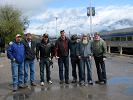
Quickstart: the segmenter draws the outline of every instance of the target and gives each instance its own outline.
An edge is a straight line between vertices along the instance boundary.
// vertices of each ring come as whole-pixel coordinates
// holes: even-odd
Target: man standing
[[[7,50],[7,55],[8,57],[11,61],[12,78],[13,80],[13,89],[14,93],[18,88],[24,88],[23,84],[24,82],[23,83],[23,78],[24,74],[23,76],[24,66],[25,52],[23,43],[21,41],[21,36],[22,35],[18,34],[17,33],[15,41],[12,42],[12,45],[11,43]]]
[[[32,36],[31,33],[27,33],[25,38],[23,42],[25,49],[25,55],[24,70],[24,81],[26,88],[28,85],[28,72],[30,68],[30,83],[32,86],[36,86],[35,81],[35,64],[34,66],[35,53],[36,43],[32,40]]]
[[[55,56],[58,60],[59,72],[60,84],[63,84],[64,82],[64,75],[65,77],[65,83],[68,84],[69,84],[69,41],[70,43],[69,39],[65,36],[65,32],[63,29],[61,32],[60,30],[60,35],[61,35],[57,40],[55,44]],[[65,73],[64,71],[65,68]]]
[[[98,84],[106,84],[107,81],[106,76],[105,62],[106,58],[106,52],[107,48],[106,50],[106,44],[104,40],[100,38],[100,35],[97,31],[94,35],[94,40],[92,44],[92,49],[95,62],[97,70],[98,79],[99,80],[95,82]]]
[[[41,80],[40,81],[42,86],[43,86],[45,81],[44,76],[44,68],[46,68],[46,73],[47,81],[49,84],[53,84],[52,83],[50,75],[51,73],[50,72],[51,58],[52,60],[54,50],[53,49],[53,44],[50,43],[49,38],[47,33],[45,33],[44,35],[43,33],[43,38],[41,42],[41,43],[38,44],[36,50],[36,54],[37,60],[40,60],[40,64],[39,62],[40,68],[40,78]]]
[[[82,77],[84,82],[86,81],[86,76],[87,76],[87,80],[88,84],[93,85],[92,78],[92,64],[90,63],[92,63],[91,59],[92,55],[91,46],[91,41],[90,41],[88,36],[84,34],[82,37],[81,41],[78,48],[77,53],[78,57],[79,57],[82,70]],[[87,75],[85,73],[85,69],[87,69]],[[84,84],[84,83],[81,83],[81,85]]]
[[[78,38],[76,34],[75,34],[73,35],[72,35],[70,43],[70,54],[72,69],[72,73],[73,79],[72,83],[76,83],[77,81],[77,73],[76,69],[78,66],[78,73],[79,79],[79,83],[81,83],[82,79],[82,75],[81,77],[82,73],[80,63],[80,61],[77,55],[77,49],[78,45],[77,38]]]

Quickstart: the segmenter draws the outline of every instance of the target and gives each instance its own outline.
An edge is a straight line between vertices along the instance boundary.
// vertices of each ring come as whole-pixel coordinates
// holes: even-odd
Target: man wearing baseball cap
[[[18,88],[24,88],[23,83],[24,78],[23,80],[24,74],[23,76],[24,66],[25,52],[23,43],[21,41],[21,35],[19,34],[17,34],[15,39],[16,40],[11,43],[13,44],[10,44],[7,50],[7,55],[8,57],[11,61],[12,78],[13,80],[13,89],[14,93]]]

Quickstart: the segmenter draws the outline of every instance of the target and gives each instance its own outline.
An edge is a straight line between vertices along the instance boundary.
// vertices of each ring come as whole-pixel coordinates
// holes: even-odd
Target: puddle
[[[110,78],[112,79],[108,80],[108,84],[112,85],[119,84],[133,84],[133,77],[113,77],[115,78]]]
[[[123,94],[133,96],[133,87],[129,87],[131,88],[127,88],[123,93]]]

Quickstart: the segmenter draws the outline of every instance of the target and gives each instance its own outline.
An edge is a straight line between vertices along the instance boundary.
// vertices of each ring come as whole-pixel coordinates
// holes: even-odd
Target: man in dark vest
[[[25,38],[23,42],[25,49],[25,60],[24,64],[25,62],[24,67],[24,81],[26,86],[28,86],[28,72],[30,68],[30,83],[32,86],[36,86],[35,81],[35,64],[34,66],[35,52],[36,44],[32,39],[32,34],[31,33],[27,33]]]

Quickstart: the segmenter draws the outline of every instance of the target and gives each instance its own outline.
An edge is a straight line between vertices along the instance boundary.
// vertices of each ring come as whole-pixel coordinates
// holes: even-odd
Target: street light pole
[[[90,17],[90,32],[91,40],[93,38],[93,34],[92,21],[92,16],[95,16],[95,7],[92,7],[92,0],[88,0],[91,1],[89,3],[89,7],[87,7],[87,16]]]
[[[90,35],[92,35],[92,0],[90,0],[90,6],[89,4],[90,8],[89,6],[90,10],[89,9],[90,13],[89,11],[90,15]]]

